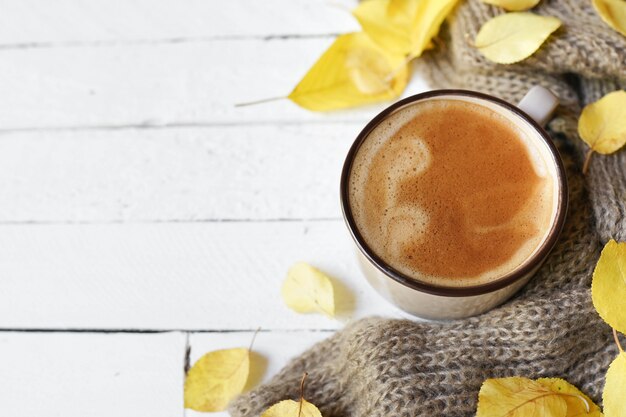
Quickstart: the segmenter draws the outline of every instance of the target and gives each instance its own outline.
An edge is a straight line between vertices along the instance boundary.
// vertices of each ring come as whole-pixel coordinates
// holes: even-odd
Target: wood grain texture
[[[154,129],[130,129],[103,131],[23,132],[0,136],[0,216],[0,222],[141,222],[228,219],[250,220],[340,218],[339,195],[339,178],[345,154],[361,127],[357,124],[295,125]]]
[[[180,333],[146,334],[41,333],[24,333],[0,332],[0,415],[27,417],[46,416],[133,417],[144,415],[155,417],[183,416],[182,393],[184,378],[183,367],[187,335]]]
[[[184,126],[262,123],[280,125],[299,122],[354,121],[363,124],[390,103],[382,103],[362,108],[321,114],[307,111],[286,100],[245,107],[235,107],[236,103],[287,95],[318,57],[334,41],[330,39],[235,40],[213,41],[202,43],[143,45],[116,45],[99,48],[89,47],[10,50],[0,51],[0,57],[5,63],[0,69],[0,95],[6,98],[0,102],[0,131],[63,128],[95,128],[129,126]],[[426,89],[424,82],[416,76],[404,95],[409,95]]]
[[[270,329],[339,329],[347,319],[376,314],[396,316],[400,314],[369,287],[361,275],[352,252],[352,242],[342,221],[293,222],[259,222],[61,225],[0,225],[0,328],[91,329],[253,329],[259,327]],[[332,320],[319,315],[301,315],[287,309],[279,295],[280,287],[289,267],[297,261],[307,261],[335,277],[339,320]]]
[[[255,338],[251,356],[251,370],[246,391],[268,380],[287,364],[290,359],[305,351],[316,343],[330,336],[330,332],[302,331],[293,331],[289,332],[279,331],[261,331]],[[248,347],[255,332],[235,332],[233,333],[192,333],[189,338],[190,352],[190,364],[194,363],[205,353],[216,350],[239,347]],[[185,416],[190,417],[201,417],[207,414],[185,409]],[[215,417],[229,417],[227,412],[210,414]],[[295,386],[294,395],[298,393],[299,387]]]
[[[0,46],[38,47],[92,43],[96,46],[113,42],[168,42],[202,41],[213,38],[238,37],[301,36],[346,32],[359,29],[356,21],[348,12],[357,2],[353,0],[337,0],[333,2],[321,0],[266,0],[262,1],[248,0],[217,1],[213,0],[118,0],[104,2],[97,0],[59,0],[52,2],[37,0],[3,0],[0,18]],[[281,19],[276,19],[279,10]]]
[[[0,332],[0,416],[183,416],[184,354],[189,344],[192,362],[207,350],[248,345],[254,329],[260,326],[253,359],[260,365],[251,382],[265,381],[296,355],[350,320],[373,314],[391,317],[407,317],[378,296],[366,283],[356,265],[350,238],[339,215],[338,180],[342,161],[357,131],[388,103],[324,114],[308,112],[285,100],[249,107],[234,107],[235,103],[286,95],[333,40],[333,35],[358,29],[348,11],[323,0],[208,0],[57,0],[3,0],[0,23],[0,202],[0,329],[205,330],[212,333]],[[339,319],[297,314],[284,307],[278,291],[289,266],[303,259],[335,277]],[[416,75],[404,95],[425,91],[426,84]],[[341,5],[354,7],[356,0],[338,0]]]

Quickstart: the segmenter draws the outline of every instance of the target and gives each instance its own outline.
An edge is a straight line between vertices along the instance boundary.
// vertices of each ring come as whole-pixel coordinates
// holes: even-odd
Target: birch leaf
[[[539,49],[539,48],[551,34],[560,27],[561,23],[559,19],[547,16],[542,16],[526,12],[514,12],[497,16],[486,22],[479,31],[475,40],[475,45],[486,58],[496,63],[509,64],[521,61],[530,56]]]
[[[607,371],[603,393],[603,401],[604,411],[607,417],[626,417],[626,389],[626,353],[621,352],[616,359],[612,362]]]
[[[626,243],[618,243],[611,239],[603,249],[594,271],[591,288],[592,292],[592,300],[595,308],[603,320],[616,330],[626,334]]]
[[[400,55],[408,55],[413,48],[412,39],[413,25],[420,1],[418,0],[406,0],[402,1],[392,0],[367,0],[361,2],[352,12],[353,16],[357,19],[363,30],[376,44],[382,48]]]
[[[593,6],[603,21],[613,29],[626,36],[626,1],[622,0],[592,0]]]
[[[592,151],[604,154],[613,153],[626,144],[626,91],[619,90],[610,93],[606,95],[599,100],[586,106],[583,110],[579,119],[578,126],[578,132],[580,136],[590,147]]]
[[[198,411],[208,412],[223,411],[231,400],[242,392],[247,381],[250,367],[249,349],[243,348],[236,348],[210,352],[201,357],[188,372],[184,388],[184,401],[185,407]]]
[[[382,3],[387,3],[387,7],[386,12],[387,18],[391,19],[395,19],[400,17],[403,15],[412,15],[414,14],[417,3],[416,1],[408,0],[390,0],[386,1],[382,1]],[[363,5],[360,3],[359,7]]]
[[[383,48],[394,53],[406,56],[410,59],[421,55],[424,50],[430,48],[432,38],[436,36],[442,23],[459,0],[367,0],[362,2],[353,10],[353,14],[358,21],[367,35],[376,43]]]
[[[498,417],[502,416],[513,417],[537,416],[550,417],[565,417],[567,413],[567,403],[558,393],[554,393],[551,389],[540,383],[526,378],[517,377],[495,379],[487,379],[480,388],[479,399],[476,417]]]
[[[291,267],[281,289],[281,294],[283,299],[289,308],[299,313],[320,312],[330,317],[334,316],[335,311],[333,286],[328,276],[317,269],[305,263],[301,262]]]
[[[540,0],[482,0],[483,3],[494,5],[502,8],[508,11],[520,11],[527,10],[537,5]]]
[[[263,412],[260,417],[322,417],[321,413],[317,407],[311,403],[303,399],[299,400],[301,401],[287,400],[281,401],[273,405]]]
[[[370,103],[388,100],[398,97],[407,84],[409,76],[408,66],[403,56],[389,53],[378,46],[363,33],[352,33],[338,37],[330,47],[318,60],[289,95],[288,98],[302,107],[316,111],[324,111],[345,108]]]
[[[541,378],[536,380],[539,383],[545,386],[554,392],[564,394],[562,397],[567,405],[567,410],[566,417],[602,417],[603,415],[599,407],[586,395],[579,390],[573,385],[562,379],[558,378]]]
[[[414,47],[410,54],[411,57],[419,57],[425,49],[428,49],[431,44],[432,39],[438,34],[441,25],[449,14],[457,4],[458,0],[422,0],[420,3],[422,7],[415,23],[417,29],[414,38]]]

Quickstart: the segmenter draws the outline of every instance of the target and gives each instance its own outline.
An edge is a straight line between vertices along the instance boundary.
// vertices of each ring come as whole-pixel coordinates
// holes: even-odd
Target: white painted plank
[[[186,343],[186,335],[180,333],[148,334],[35,333],[20,333],[2,332],[0,338],[0,415],[27,417],[53,416],[64,417],[134,417],[142,415],[154,417],[183,416],[182,390],[184,381],[184,359]]]
[[[252,389],[262,383],[267,381],[284,367],[291,358],[295,357],[316,343],[330,336],[331,332],[297,331],[293,332],[271,331],[271,332],[259,332],[255,339],[251,357],[251,371],[246,390]],[[191,365],[196,362],[203,354],[215,350],[239,347],[248,347],[253,336],[254,332],[238,332],[234,333],[194,333],[190,335],[189,343],[191,347],[190,356]],[[194,416],[199,417],[207,415],[191,410],[185,410],[188,417]],[[229,417],[228,412],[212,413],[212,417]]]
[[[0,44],[7,45],[40,43],[47,45],[82,42],[115,42],[152,40],[199,41],[213,37],[303,35],[337,33],[357,30],[358,25],[348,12],[357,2],[353,0],[230,0],[226,1],[210,0],[113,0],[104,2],[99,0],[56,0],[52,2],[43,0],[3,0],[0,16]]]
[[[339,180],[344,158],[353,140],[361,128],[359,124],[337,125],[295,124],[280,126],[266,125],[199,128],[143,129],[95,131],[26,132],[1,135],[0,141],[0,222],[81,222],[197,220],[210,219],[283,219],[340,218],[339,197]]]
[[[249,329],[259,327],[270,329],[337,329],[348,319],[373,314],[396,316],[400,313],[377,295],[363,279],[352,252],[351,240],[342,221],[311,222],[210,223],[79,225],[3,225],[0,230],[0,328],[177,329]],[[339,320],[333,320],[320,315],[300,315],[288,310],[280,298],[280,287],[289,267],[302,259],[336,277]]]
[[[333,39],[315,39],[214,41],[205,43],[109,46],[98,48],[89,47],[10,50],[0,51],[3,64],[0,68],[0,126],[0,130],[63,127],[138,125],[173,125],[269,123],[281,124],[298,121],[356,121],[364,123],[389,103],[385,103],[357,109],[328,113],[316,113],[305,110],[286,100],[246,107],[234,107],[236,103],[287,95]],[[418,77],[414,77],[413,83],[406,90],[405,95],[425,90],[428,86]]]

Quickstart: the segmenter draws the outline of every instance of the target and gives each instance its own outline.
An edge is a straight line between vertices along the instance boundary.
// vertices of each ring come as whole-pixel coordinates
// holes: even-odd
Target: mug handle
[[[519,103],[518,107],[526,113],[538,123],[542,128],[548,122],[559,103],[557,97],[549,90],[540,86],[533,86],[526,94]]]

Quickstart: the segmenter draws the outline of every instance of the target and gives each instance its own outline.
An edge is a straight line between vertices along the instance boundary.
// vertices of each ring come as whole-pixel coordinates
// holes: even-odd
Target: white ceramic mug
[[[473,316],[489,310],[505,301],[529,281],[545,260],[555,244],[563,226],[567,210],[568,194],[565,171],[558,151],[542,126],[549,120],[559,101],[549,90],[542,87],[533,87],[516,107],[498,98],[481,93],[464,90],[434,90],[406,98],[390,106],[375,117],[358,135],[347,156],[343,168],[341,182],[341,204],[345,221],[355,243],[357,256],[362,270],[370,284],[384,297],[400,308],[417,316],[430,319],[452,319]],[[548,168],[557,185],[555,212],[551,226],[544,241],[522,265],[513,271],[486,284],[473,286],[461,286],[449,287],[437,286],[410,278],[387,264],[368,247],[356,226],[349,204],[348,184],[353,160],[360,146],[372,130],[395,112],[418,101],[431,99],[451,99],[465,101],[485,106],[502,114],[529,135],[548,160]]]

